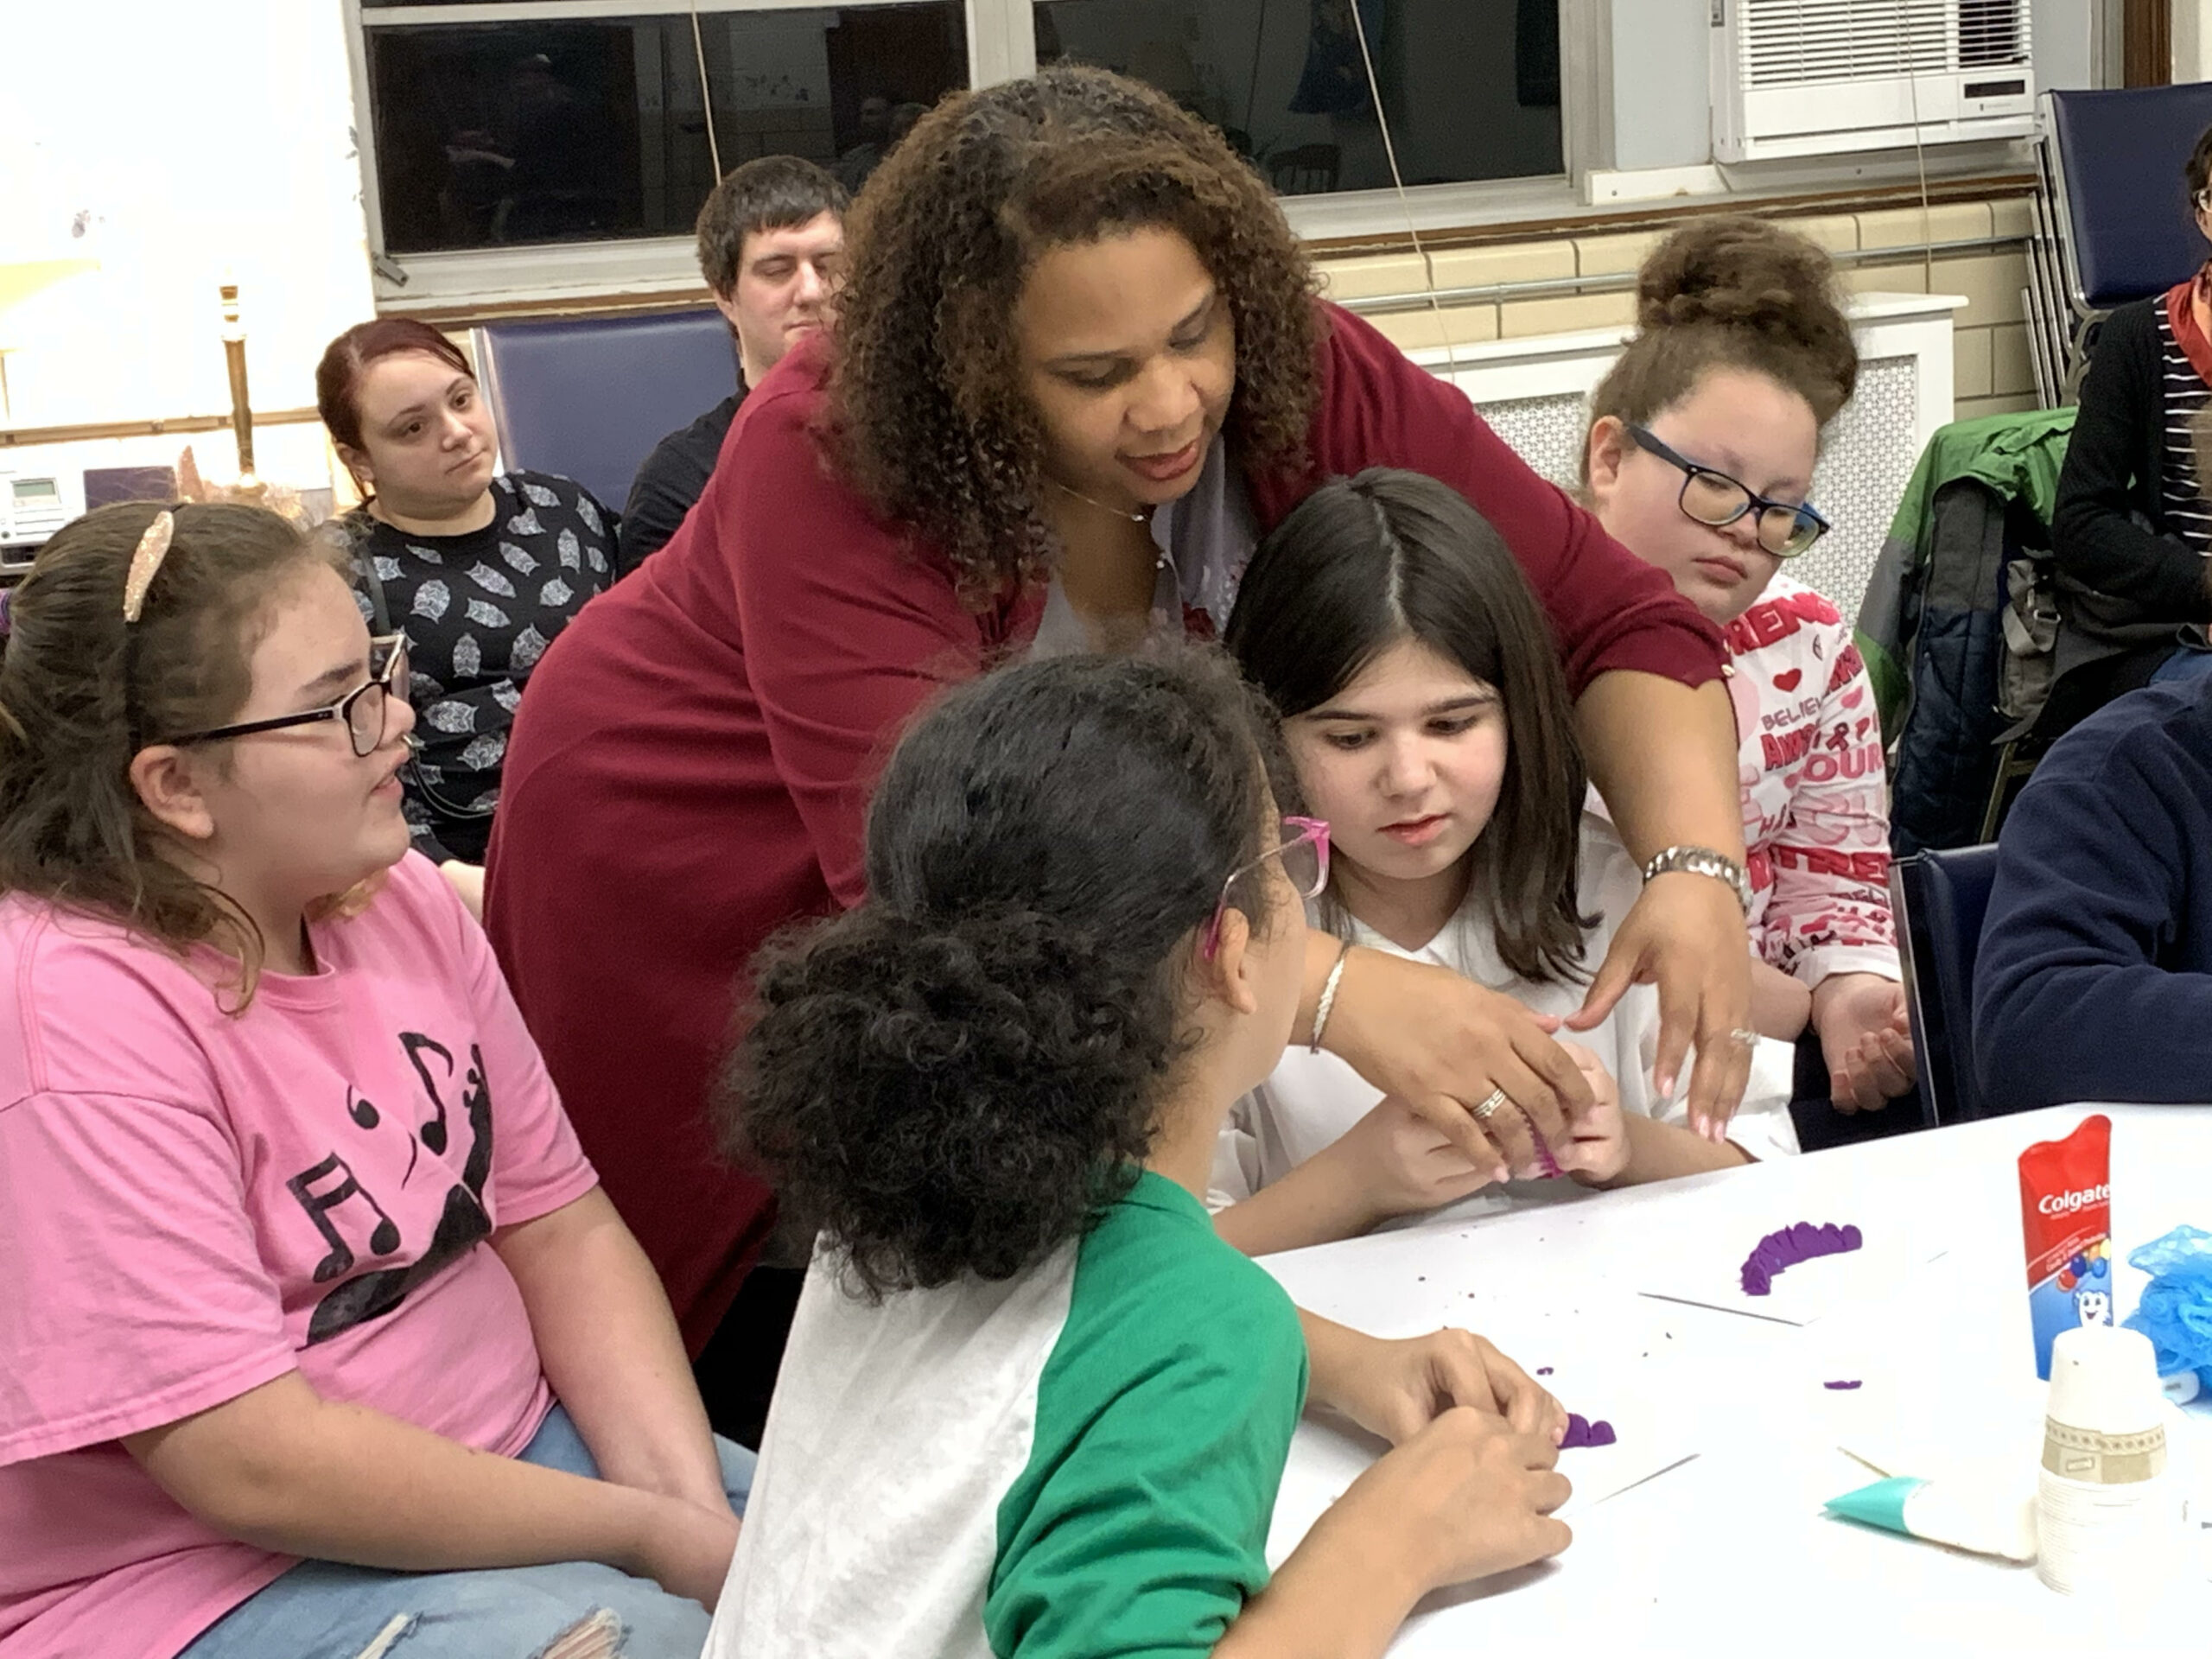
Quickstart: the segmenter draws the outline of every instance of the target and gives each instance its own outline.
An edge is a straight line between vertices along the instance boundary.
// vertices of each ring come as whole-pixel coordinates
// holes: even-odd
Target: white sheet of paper
[[[1761,1222],[1738,1224],[1693,1237],[1676,1236],[1648,1253],[1639,1275],[1638,1294],[1649,1298],[1681,1302],[1799,1326],[1809,1325],[1847,1303],[1886,1296],[1944,1251],[1908,1218],[1885,1217],[1870,1224],[1860,1222],[1864,1240],[1860,1249],[1808,1259],[1773,1275],[1767,1295],[1751,1295],[1741,1287],[1741,1266],[1765,1235],[1802,1220],[1844,1222],[1851,1217],[1777,1216]]]

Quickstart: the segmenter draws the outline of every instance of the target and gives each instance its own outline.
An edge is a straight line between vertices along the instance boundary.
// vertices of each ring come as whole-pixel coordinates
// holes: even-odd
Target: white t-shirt
[[[1383,1096],[1341,1058],[1294,1043],[1264,1084],[1236,1103],[1217,1141],[1208,1198],[1214,1209],[1240,1201],[1284,1175],[1349,1131]],[[1515,975],[1498,957],[1486,896],[1474,892],[1435,938],[1418,950],[1408,950],[1355,921],[1354,943],[1412,960],[1441,965],[1541,1013],[1565,1015],[1580,1007],[1587,987],[1579,982],[1538,984]],[[1652,1084],[1660,1023],[1656,988],[1637,984],[1594,1030],[1558,1035],[1594,1052],[1618,1082],[1623,1110],[1686,1127],[1688,1063],[1683,1065],[1676,1099],[1662,1103]],[[1609,822],[1596,810],[1586,810],[1582,818],[1579,901],[1582,913],[1600,918],[1588,934],[1585,966],[1593,974],[1641,889],[1641,874]],[[1756,1160],[1795,1154],[1799,1148],[1788,1107],[1794,1083],[1795,1049],[1788,1043],[1762,1037],[1754,1052],[1751,1074],[1727,1138]],[[1526,1204],[1580,1197],[1588,1190],[1569,1179],[1511,1182],[1485,1188],[1433,1214],[1463,1219]],[[1431,1217],[1416,1214],[1396,1224],[1413,1224]]]
[[[1194,1196],[1149,1172],[1088,1231],[1005,1281],[974,1279],[868,1300],[846,1288],[834,1253],[817,1255],[786,1346],[743,1526],[703,1659],[1097,1659],[1106,1654],[1205,1659],[1268,1578],[1264,1541],[1306,1384],[1306,1349],[1294,1307],[1278,1283],[1221,1239]]]

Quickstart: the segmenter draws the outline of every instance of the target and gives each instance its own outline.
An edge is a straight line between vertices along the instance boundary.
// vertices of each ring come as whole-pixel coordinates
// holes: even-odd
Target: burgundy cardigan
[[[814,425],[823,398],[824,348],[810,342],[792,352],[741,404],[705,494],[670,542],[569,625],[536,670],[513,728],[490,855],[487,925],[510,982],[602,1182],[662,1274],[695,1354],[715,1328],[772,1224],[772,1194],[753,1174],[717,1159],[706,1107],[726,1052],[747,961],[768,934],[796,918],[854,905],[863,895],[862,823],[868,782],[906,721],[938,690],[1027,642],[1042,613],[1035,587],[980,613],[961,604],[945,559],[901,527],[883,523],[823,459]],[[1695,685],[1720,675],[1719,632],[1496,436],[1461,392],[1415,366],[1365,321],[1325,305],[1319,405],[1302,475],[1247,480],[1263,531],[1325,478],[1383,464],[1424,472],[1459,488],[1504,535],[1546,608],[1574,691],[1606,670],[1638,669]]]

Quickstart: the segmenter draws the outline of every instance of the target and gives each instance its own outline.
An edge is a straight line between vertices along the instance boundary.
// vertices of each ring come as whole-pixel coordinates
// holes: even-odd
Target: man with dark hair
[[[664,437],[643,462],[633,482],[622,518],[622,563],[629,569],[670,538],[705,487],[740,401],[799,339],[824,325],[842,264],[847,193],[826,169],[799,157],[773,155],[747,162],[727,175],[709,195],[696,221],[700,269],[738,344],[740,381],[736,391],[684,429]]]

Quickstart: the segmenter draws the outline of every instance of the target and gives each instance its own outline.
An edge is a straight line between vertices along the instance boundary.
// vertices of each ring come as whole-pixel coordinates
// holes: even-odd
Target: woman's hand
[[[1897,982],[1871,973],[1829,975],[1812,993],[1813,1019],[1830,1072],[1832,1103],[1842,1113],[1881,1109],[1889,1101],[1910,1091],[1916,1080],[1916,1064],[1903,988]]]
[[[1743,912],[1731,887],[1713,877],[1678,871],[1658,875],[1648,882],[1618,931],[1581,1008],[1564,1022],[1571,1030],[1588,1030],[1603,1020],[1632,983],[1656,982],[1662,1022],[1654,1084],[1662,1099],[1673,1097],[1683,1058],[1694,1039],[1697,1053],[1688,1105],[1690,1127],[1710,1141],[1720,1142],[1749,1078],[1752,1046],[1735,1034],[1751,1029],[1751,957]]]
[[[1484,988],[1446,969],[1357,947],[1349,952],[1322,1044],[1374,1085],[1436,1128],[1478,1169],[1532,1169],[1540,1166],[1531,1131],[1555,1147],[1567,1140],[1571,1121],[1592,1104],[1586,1080],[1567,1052],[1550,1035],[1560,1021],[1532,1012],[1511,998]],[[1308,958],[1309,1007],[1298,1033],[1311,1030],[1313,993],[1336,958],[1337,943],[1317,931]],[[1498,1089],[1520,1111],[1497,1110],[1487,1122],[1478,1122],[1471,1111]]]
[[[1556,1154],[1560,1167],[1589,1185],[1604,1185],[1616,1181],[1626,1172],[1631,1154],[1618,1084],[1595,1053],[1580,1045],[1565,1046],[1589,1080],[1597,1104],[1592,1112],[1576,1123],[1571,1141]]]
[[[1416,1338],[1389,1340],[1369,1336],[1300,1310],[1300,1319],[1307,1338],[1312,1402],[1343,1414],[1362,1427],[1397,1445],[1409,1441],[1433,1421],[1458,1406],[1504,1417],[1517,1432],[1539,1435],[1554,1446],[1566,1431],[1567,1413],[1548,1391],[1484,1339],[1461,1330],[1446,1329]]]

